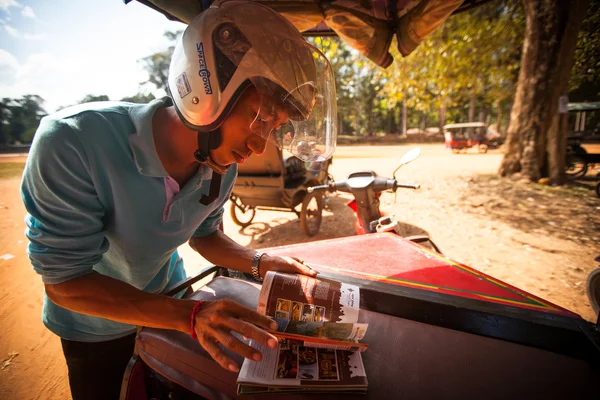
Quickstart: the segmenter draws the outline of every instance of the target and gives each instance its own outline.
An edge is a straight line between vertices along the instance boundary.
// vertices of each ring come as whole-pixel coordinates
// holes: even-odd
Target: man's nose
[[[261,155],[265,150],[267,144],[267,140],[266,139],[259,135],[252,135],[249,139],[247,145],[248,143],[248,148],[254,153],[258,155]]]

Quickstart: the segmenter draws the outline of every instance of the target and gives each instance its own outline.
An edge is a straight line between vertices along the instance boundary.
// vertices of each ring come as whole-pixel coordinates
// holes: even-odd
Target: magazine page
[[[276,318],[308,322],[333,322],[354,323],[358,321],[360,298],[359,287],[341,282],[309,277],[302,275],[287,274],[270,271],[266,274],[259,297],[258,312]]]
[[[367,389],[367,380],[360,352],[341,351],[327,348],[317,348],[304,346],[301,341],[286,339],[281,339],[278,348],[270,349],[253,342],[253,346],[263,353],[263,359],[260,363],[245,359],[238,377],[238,384],[271,387],[282,387],[303,389],[308,388],[320,388],[326,390],[336,388],[354,388]]]
[[[300,340],[304,341],[304,346],[322,347],[327,347],[341,350],[364,351],[369,346],[365,343],[358,343],[365,335],[369,324],[354,323],[310,322],[298,321],[274,318],[278,325],[278,331],[273,333],[276,337]]]

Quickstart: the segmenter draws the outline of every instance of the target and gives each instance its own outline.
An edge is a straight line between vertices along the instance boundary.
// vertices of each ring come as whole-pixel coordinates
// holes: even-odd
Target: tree
[[[8,143],[9,139],[9,134],[10,114],[9,105],[12,99],[8,98],[2,98],[0,101],[0,145]]]
[[[575,60],[569,83],[569,101],[586,101],[597,100],[600,96],[600,0],[592,0],[589,7],[581,27],[575,52]]]
[[[354,105],[353,93],[355,82],[355,76],[356,72],[355,63],[359,57],[356,51],[350,48],[338,37],[316,37],[307,39],[313,44],[323,53],[331,64],[335,80],[337,106],[340,134],[347,133],[354,130],[351,123],[351,116],[353,115]]]
[[[26,95],[19,99],[15,99],[3,98],[1,109],[2,117],[3,143],[27,143],[31,142],[41,119],[46,113],[42,106],[44,101],[40,96],[34,95]]]
[[[136,95],[122,98],[121,101],[136,103],[143,104],[147,103],[155,99],[155,97],[152,93],[147,94],[141,93],[137,93]]]
[[[577,34],[584,17],[589,0],[523,0],[526,20],[526,25],[519,77],[507,138],[507,149],[499,170],[500,176],[508,176],[520,172],[523,177],[531,181],[536,181],[543,176],[550,176],[554,182],[560,183],[562,178],[566,140],[558,125],[557,112],[559,95],[566,94],[569,76],[573,63]]]
[[[110,101],[110,98],[106,95],[94,95],[91,94],[87,95],[76,104],[80,104],[92,102],[106,101]]]
[[[163,34],[172,44],[166,50],[155,53],[140,60],[144,64],[144,68],[148,73],[149,79],[141,84],[143,85],[149,83],[160,89],[166,89],[168,84],[168,74],[170,62],[175,47],[174,43],[176,39],[181,33],[181,31],[172,32],[168,31]]]
[[[403,102],[403,112],[408,107],[419,113],[422,126],[436,118],[440,129],[447,119],[454,122],[463,122],[468,119],[475,120],[479,108],[479,114],[488,115],[493,106],[500,110],[510,99],[516,83],[523,28],[523,14],[520,7],[516,7],[514,1],[504,0],[486,4],[470,11],[453,16],[422,43],[412,54],[405,58],[400,57],[393,45],[391,52],[395,59],[394,64],[385,72],[388,80],[384,91],[393,99]],[[408,119],[414,120],[414,116]]]

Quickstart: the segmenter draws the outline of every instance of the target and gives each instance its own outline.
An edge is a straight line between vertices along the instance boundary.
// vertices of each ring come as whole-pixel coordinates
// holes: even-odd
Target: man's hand
[[[206,301],[195,316],[195,332],[201,345],[219,365],[232,372],[238,372],[239,368],[232,359],[226,356],[219,344],[232,351],[254,361],[262,361],[262,354],[250,346],[237,339],[231,332],[236,332],[244,337],[255,340],[265,346],[272,348],[277,347],[277,338],[260,328],[276,330],[278,325],[271,319],[230,299],[221,299],[213,301]]]
[[[313,277],[319,273],[315,270],[314,270],[301,259],[294,257],[269,256],[268,254],[264,254],[260,261],[259,268],[259,272],[262,278],[268,270],[305,275]]]

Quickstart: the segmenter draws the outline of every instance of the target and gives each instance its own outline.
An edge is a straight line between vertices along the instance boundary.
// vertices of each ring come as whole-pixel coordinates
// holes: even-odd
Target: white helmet
[[[190,128],[199,132],[215,132],[227,117],[244,90],[252,85],[257,89],[261,100],[259,111],[251,127],[253,131],[306,161],[323,160],[329,158],[335,150],[337,129],[335,86],[331,66],[323,54],[305,40],[297,29],[285,18],[267,6],[252,1],[222,0],[214,3],[191,21],[176,45],[169,69],[168,86],[175,107],[182,121]],[[289,115],[289,122],[282,127],[269,125],[269,114],[276,106],[283,106]]]

